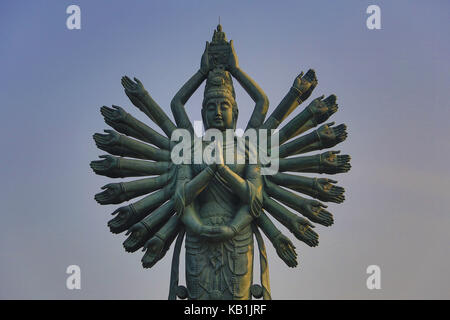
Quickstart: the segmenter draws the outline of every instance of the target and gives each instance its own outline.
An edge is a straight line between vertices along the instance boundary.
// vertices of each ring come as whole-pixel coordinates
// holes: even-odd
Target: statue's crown
[[[213,66],[213,70],[209,71],[204,92],[204,103],[206,103],[209,98],[225,97],[229,99],[235,104],[235,93],[231,76],[229,72],[224,69],[227,62],[230,51],[230,47],[225,34],[222,30],[222,26],[219,24],[213,34],[212,40],[209,47],[210,62]]]
[[[216,68],[208,73],[208,77],[206,83],[204,94],[204,103],[210,98],[225,97],[229,99],[233,102],[235,101],[235,93],[231,76],[229,72],[224,70],[220,68]]]

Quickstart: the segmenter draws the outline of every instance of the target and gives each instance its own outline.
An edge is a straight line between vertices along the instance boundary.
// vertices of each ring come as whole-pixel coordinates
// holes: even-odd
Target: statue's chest
[[[223,144],[223,153],[224,163],[234,172],[243,178],[245,174],[246,161],[247,157],[245,148],[238,148],[238,147],[235,141],[234,142]],[[202,155],[206,147],[210,142],[202,142],[202,144],[198,144],[193,147],[194,153],[197,153],[197,159],[199,158],[198,154]],[[194,160],[194,170],[195,174],[199,173],[207,166],[203,160],[201,164],[196,164]],[[193,154],[193,159],[195,159]]]

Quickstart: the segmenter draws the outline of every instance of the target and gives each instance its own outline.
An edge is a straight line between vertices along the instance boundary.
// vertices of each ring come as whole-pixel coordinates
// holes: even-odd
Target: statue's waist
[[[208,202],[199,204],[200,209],[199,210],[199,215],[205,224],[207,219],[212,221],[210,222],[214,222],[214,218],[222,219],[223,223],[217,222],[219,223],[213,223],[218,225],[226,223],[234,217],[237,211],[234,205],[229,204],[215,201],[217,202]]]

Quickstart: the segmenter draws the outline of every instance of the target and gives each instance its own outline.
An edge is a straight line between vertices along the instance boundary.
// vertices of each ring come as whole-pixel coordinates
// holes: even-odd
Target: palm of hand
[[[124,109],[119,106],[117,106],[113,105],[113,106],[115,109],[111,114],[112,121],[113,120],[119,122],[124,122],[124,121],[126,117],[126,113]]]
[[[231,50],[228,61],[228,68],[229,70],[233,70],[239,67],[238,59],[234,46],[233,40],[231,40],[230,43],[230,48]]]
[[[320,127],[317,131],[322,142],[327,145],[330,143],[334,142],[336,136],[334,133],[334,132],[331,127],[334,123],[333,121],[332,123],[326,124]]]
[[[295,248],[291,241],[286,237],[284,235],[280,234],[276,239],[274,243],[277,253],[284,262],[290,267],[294,267],[298,264],[296,259],[297,255],[295,251]]]
[[[164,247],[164,243],[161,239],[157,237],[153,237],[153,238],[146,242],[146,243],[143,250],[146,250],[146,252],[142,259],[143,266],[146,268],[150,268],[161,258],[161,254],[162,252]]]
[[[108,184],[102,187],[101,189],[106,190],[102,192],[96,195],[95,194],[95,199],[101,203],[106,203],[111,202],[115,200],[120,200],[122,192],[122,190],[119,184],[111,183],[113,184]]]
[[[333,220],[333,216],[327,210],[323,209],[328,207],[327,206],[317,201],[308,199],[308,200],[304,208],[306,210],[307,214],[312,221],[320,223],[323,225],[328,226],[332,225],[334,221]]]
[[[108,222],[108,226],[109,226],[112,232],[121,232],[124,225],[125,226],[129,220],[132,216],[132,212],[129,207],[130,206],[124,206],[126,207],[121,207],[115,210],[112,214],[116,214],[118,215]]]
[[[144,226],[139,223],[134,225],[127,231],[126,235],[131,234],[124,242],[123,244],[126,250],[126,251],[130,251],[132,252],[138,249],[143,242],[143,241],[148,233],[148,232]]]

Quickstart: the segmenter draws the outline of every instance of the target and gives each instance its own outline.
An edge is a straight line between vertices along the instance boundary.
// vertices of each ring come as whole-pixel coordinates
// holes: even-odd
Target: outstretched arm
[[[176,129],[175,125],[156,102],[153,99],[145,89],[142,83],[136,78],[134,78],[135,82],[126,76],[124,76],[121,81],[127,95],[130,98],[131,102],[143,112],[159,126],[165,133],[169,137],[171,137],[172,132]]]
[[[314,70],[310,69],[304,76],[302,71],[296,78],[292,86],[286,95],[269,117],[263,124],[262,128],[270,130],[271,129],[276,129],[279,125],[295,108],[309,97],[317,84],[317,79]]]
[[[280,231],[267,216],[263,211],[260,217],[256,221],[257,224],[269,239],[275,248],[278,255],[288,266],[292,268],[297,266],[297,254],[295,251],[295,247],[291,241],[284,235]]]
[[[233,45],[233,41],[231,39],[230,44],[231,48],[231,52],[228,65],[228,68],[233,77],[237,79],[240,84],[246,91],[250,96],[255,103],[255,107],[247,126],[246,130],[250,128],[259,128],[264,121],[266,114],[268,110],[269,102],[267,97],[264,92],[254,80],[249,77],[246,73],[239,68],[238,63],[238,59]]]
[[[209,64],[208,56],[209,42],[206,42],[206,47],[201,60],[201,66],[199,70],[187,81],[177,93],[174,97],[171,102],[171,107],[176,123],[179,128],[184,128],[188,130],[193,134],[193,127],[191,123],[187,114],[184,106],[187,101],[198,88],[201,84],[206,78],[210,69]]]

